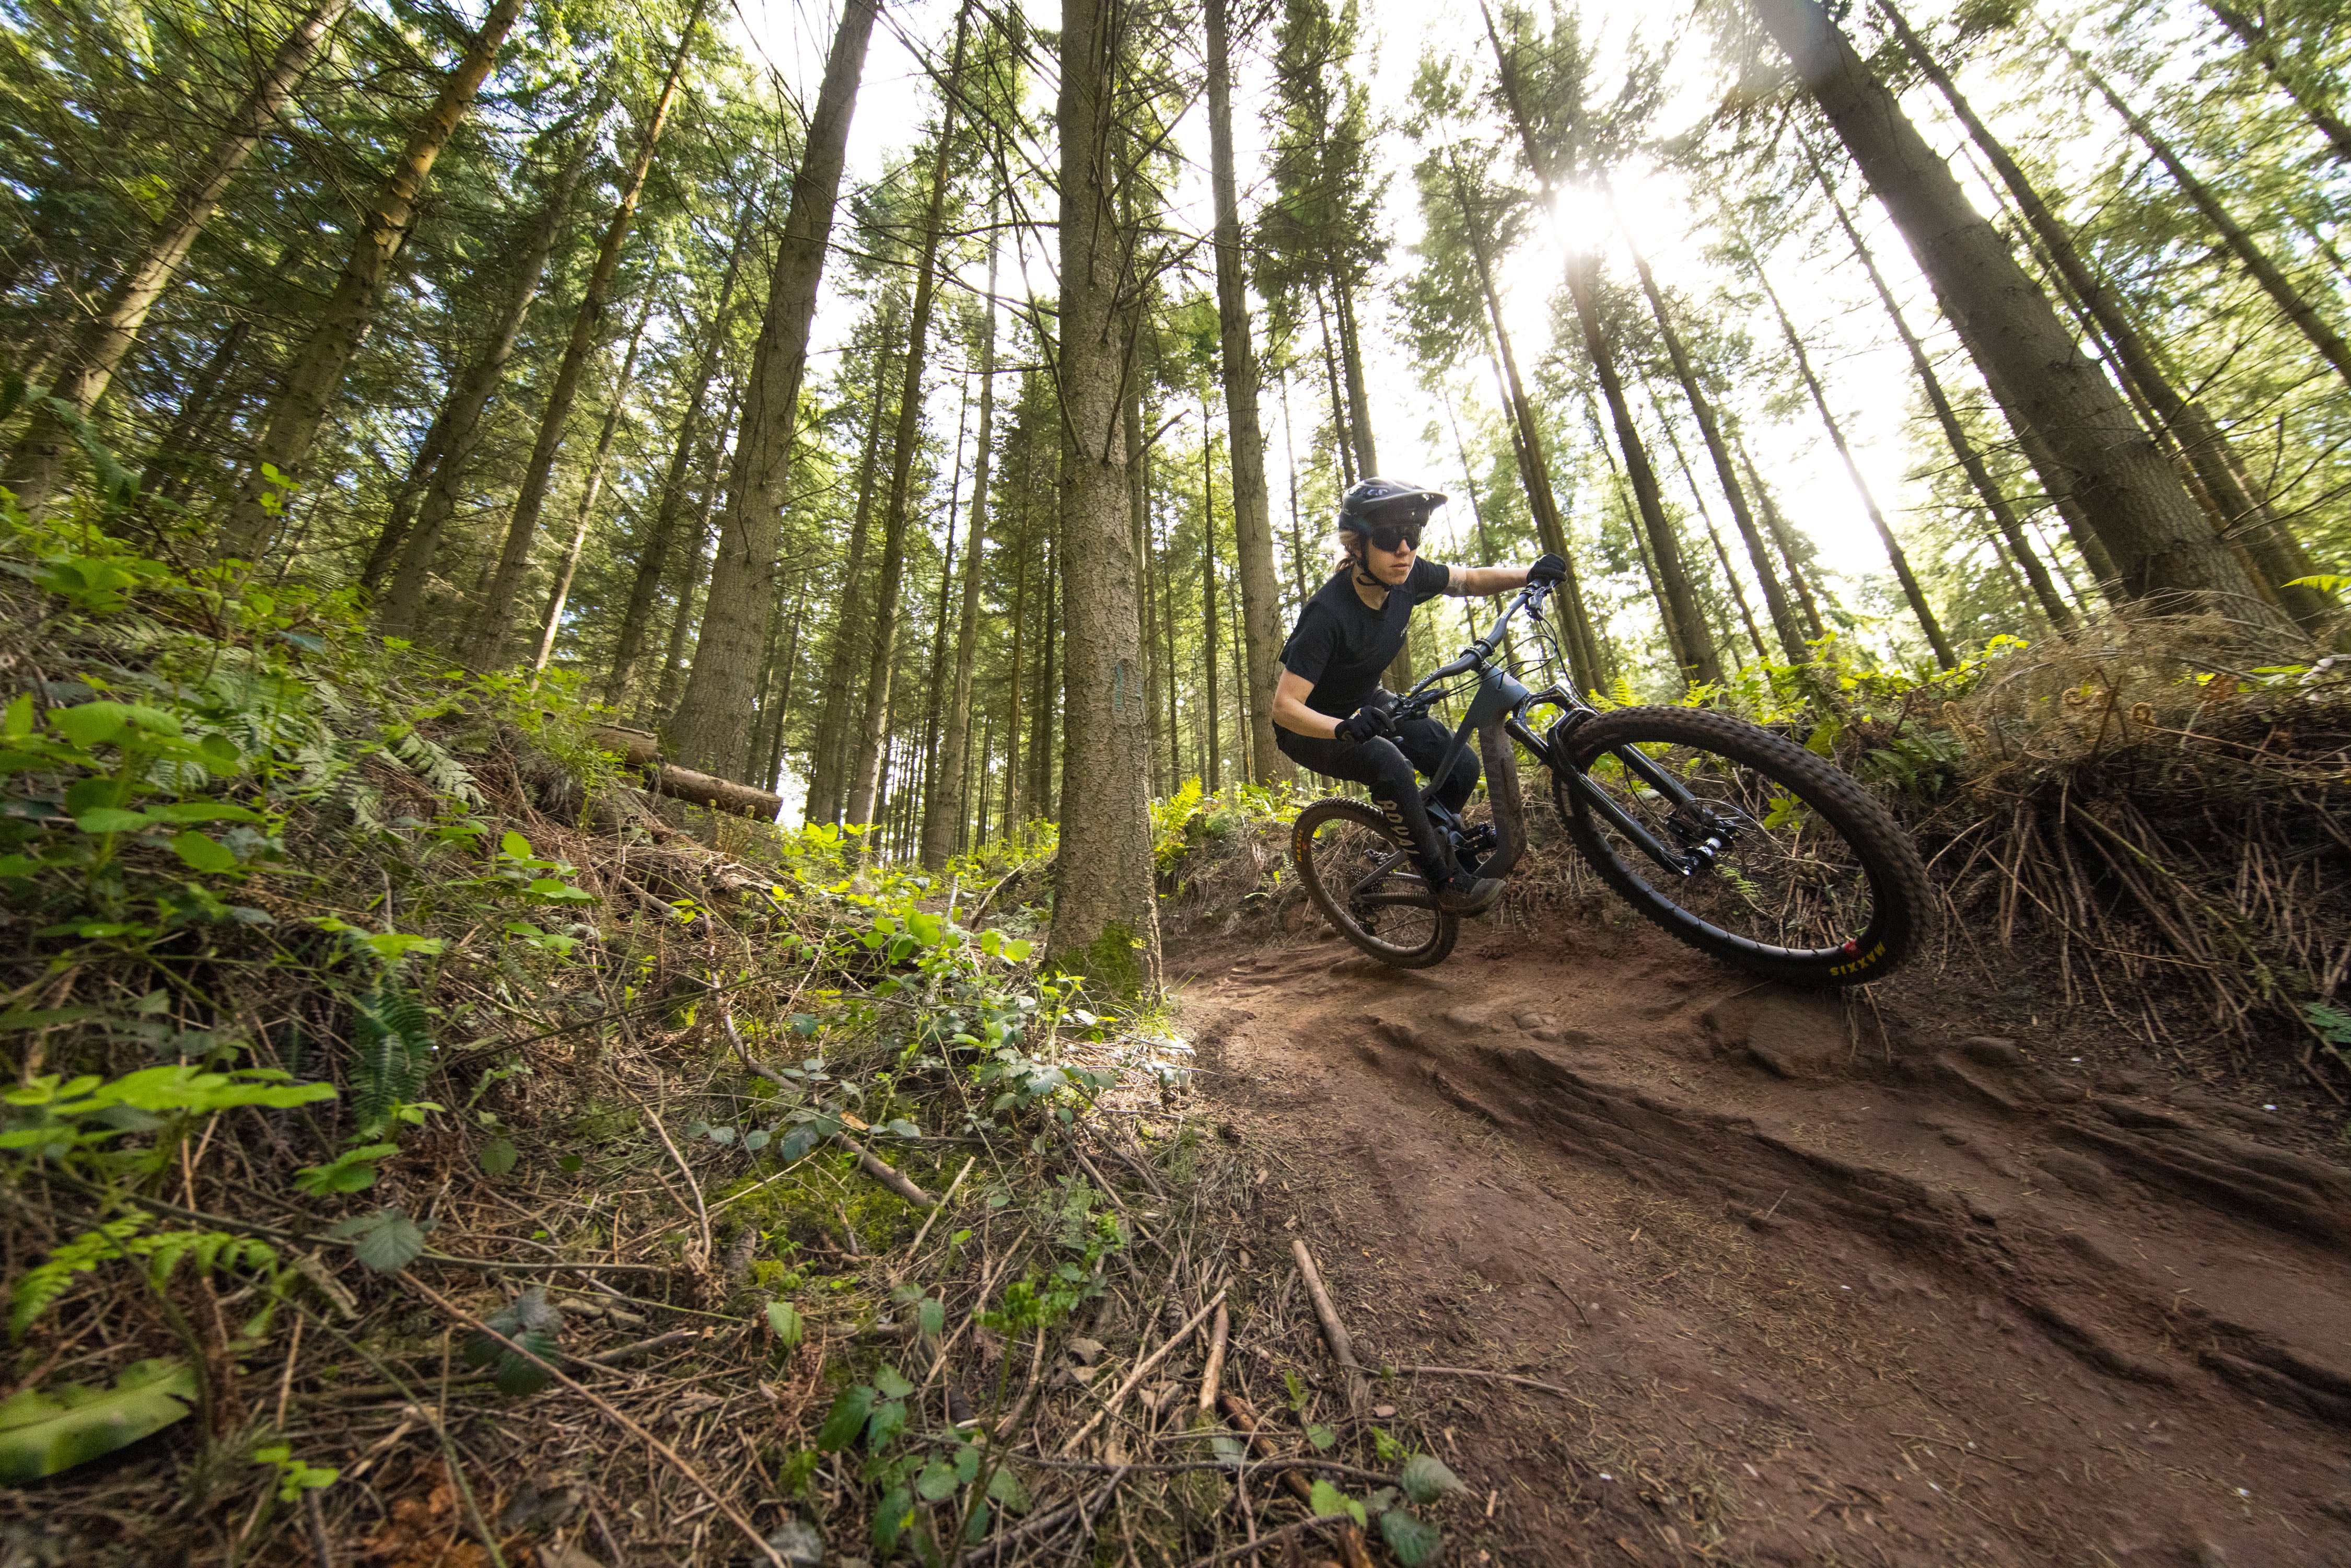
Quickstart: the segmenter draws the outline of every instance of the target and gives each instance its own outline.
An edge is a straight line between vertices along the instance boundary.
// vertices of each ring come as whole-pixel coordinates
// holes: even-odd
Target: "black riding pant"
[[[1359,743],[1277,729],[1277,745],[1287,757],[1314,773],[1365,784],[1379,803],[1398,840],[1410,845],[1425,868],[1442,877],[1448,861],[1446,847],[1422,803],[1418,774],[1437,768],[1452,737],[1436,719],[1422,717],[1403,721],[1394,740],[1379,737]],[[1468,801],[1480,778],[1479,763],[1475,746],[1464,746],[1436,794],[1437,802],[1457,814]],[[1384,707],[1395,700],[1383,690],[1377,698]]]

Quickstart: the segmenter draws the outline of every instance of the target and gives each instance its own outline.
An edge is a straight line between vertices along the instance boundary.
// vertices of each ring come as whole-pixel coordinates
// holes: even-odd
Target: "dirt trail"
[[[1335,943],[1195,945],[1174,955],[1203,1090],[1264,1179],[1253,1220],[1269,1256],[1309,1236],[1366,1364],[1499,1369],[1562,1386],[1572,1399],[1457,1376],[1399,1377],[1380,1386],[1474,1489],[1457,1563],[1622,1563],[2345,1564],[2351,1554],[2351,1175],[2250,1135],[2259,1116],[2158,1081],[2035,1061],[2032,1039],[1980,1039],[1963,1018],[1880,1030],[1866,1007],[1752,981],[1644,930],[1570,927],[1539,936],[1468,938],[1447,966],[1419,975],[1385,969]]]

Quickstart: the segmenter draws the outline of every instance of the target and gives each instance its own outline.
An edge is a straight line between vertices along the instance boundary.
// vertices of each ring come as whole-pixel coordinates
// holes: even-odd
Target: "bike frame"
[[[1524,612],[1550,652],[1539,612],[1552,591],[1548,584],[1530,582],[1500,613],[1489,631],[1451,661],[1418,681],[1395,705],[1397,718],[1424,716],[1446,693],[1436,688],[1461,675],[1475,674],[1477,692],[1421,794],[1425,805],[1434,802],[1438,781],[1446,778],[1473,734],[1494,723],[1568,785],[1581,800],[1662,868],[1684,878],[1709,869],[1736,831],[1652,758],[1629,745],[1613,747],[1610,754],[1649,786],[1703,823],[1706,831],[1685,852],[1667,846],[1625,811],[1568,759],[1563,735],[1598,711],[1558,680],[1540,690],[1531,690],[1494,660],[1510,620]],[[1498,855],[1507,872],[1524,846],[1512,841],[1498,812],[1497,828],[1505,837]],[[1538,732],[1531,716],[1544,706],[1562,710],[1546,733]]]

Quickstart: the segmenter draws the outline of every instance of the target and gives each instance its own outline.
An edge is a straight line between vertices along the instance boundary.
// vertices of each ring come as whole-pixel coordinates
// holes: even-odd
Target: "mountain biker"
[[[1409,848],[1441,911],[1480,915],[1498,898],[1503,883],[1457,863],[1421,799],[1416,770],[1437,765],[1451,737],[1443,724],[1426,716],[1396,722],[1390,713],[1398,697],[1379,686],[1379,676],[1405,644],[1412,608],[1436,596],[1495,595],[1565,577],[1565,562],[1548,553],[1528,567],[1468,568],[1435,562],[1417,554],[1424,526],[1445,494],[1383,478],[1368,478],[1351,487],[1342,498],[1337,524],[1345,563],[1306,604],[1286,644],[1272,714],[1283,754],[1314,773],[1368,785],[1398,842]],[[1476,752],[1465,747],[1440,785],[1435,802],[1448,818],[1457,818],[1479,779]]]

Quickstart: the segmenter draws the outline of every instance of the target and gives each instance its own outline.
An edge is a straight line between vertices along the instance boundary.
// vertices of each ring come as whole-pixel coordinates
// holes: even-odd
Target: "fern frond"
[[[380,1128],[397,1104],[414,1100],[429,1067],[433,1045],[430,1019],[415,998],[387,976],[373,990],[353,1001],[358,1050],[352,1072],[354,1111],[360,1129]]]
[[[131,1256],[147,1220],[144,1215],[132,1215],[105,1223],[60,1245],[41,1263],[26,1272],[12,1291],[9,1327],[11,1340],[21,1339],[29,1327],[72,1287],[78,1276],[95,1269],[102,1261]]]

